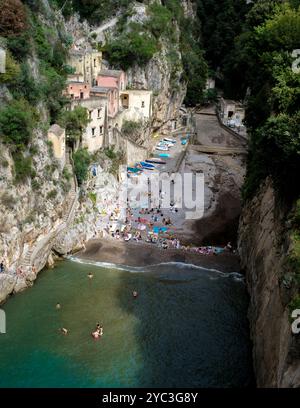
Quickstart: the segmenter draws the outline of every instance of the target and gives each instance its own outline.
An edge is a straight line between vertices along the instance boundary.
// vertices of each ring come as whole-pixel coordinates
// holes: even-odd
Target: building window
[[[146,102],[142,101],[141,106],[143,108],[145,108],[145,103]]]
[[[69,95],[71,96],[71,99],[74,99],[74,94]]]
[[[80,99],[83,99],[84,97],[84,93],[82,92],[80,92]]]
[[[96,128],[92,128],[92,136],[95,137],[95,132]]]
[[[100,134],[103,134],[103,126],[100,126]]]
[[[100,118],[101,113],[101,109],[102,108],[98,109],[98,118]]]
[[[94,67],[96,67],[96,59],[94,59]]]
[[[90,119],[92,119],[92,111],[90,111],[88,112],[89,118]]]

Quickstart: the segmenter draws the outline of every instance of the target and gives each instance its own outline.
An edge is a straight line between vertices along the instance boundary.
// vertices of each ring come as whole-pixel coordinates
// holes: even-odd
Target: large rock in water
[[[18,276],[16,283],[14,287],[14,293],[18,293],[23,291],[24,290],[28,287],[28,285],[25,278],[19,277]]]
[[[16,283],[16,277],[13,276],[9,274],[5,274],[3,273],[1,274],[0,275],[0,303],[1,303],[6,300],[6,299],[13,291],[14,287]]]

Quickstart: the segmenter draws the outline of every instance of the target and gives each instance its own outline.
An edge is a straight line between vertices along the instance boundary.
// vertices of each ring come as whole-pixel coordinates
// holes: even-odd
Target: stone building
[[[95,97],[90,97],[86,99],[75,99],[70,102],[70,109],[74,109],[77,105],[87,109],[90,121],[85,130],[83,134],[81,143],[83,147],[87,147],[89,152],[94,152],[102,148],[105,144],[105,140],[107,125],[107,98],[102,96]]]
[[[88,82],[75,81],[71,81],[69,80],[64,94],[72,99],[85,99],[89,98],[90,94],[90,88],[91,88]]]
[[[102,53],[95,50],[85,51],[87,50],[71,50],[69,54],[68,64],[75,70],[75,74],[83,76],[84,80],[92,86],[96,83],[96,81],[98,74],[101,70],[102,64]]]
[[[84,75],[82,74],[69,74],[67,80],[67,82],[85,82],[84,79]]]
[[[96,87],[92,87],[90,93],[91,97],[98,97],[107,98],[108,113],[108,117],[110,118],[114,118],[117,114],[119,111],[119,95],[118,88],[109,87],[105,87],[95,86]]]
[[[121,92],[120,98],[121,102],[121,107],[129,112],[126,113],[126,120],[135,120],[135,118],[140,119],[150,119],[152,115],[152,91],[144,90],[127,90]]]
[[[66,157],[66,138],[65,129],[61,128],[58,124],[54,124],[49,128],[48,133],[48,140],[51,141],[53,149],[54,157],[59,161],[61,169],[63,169],[65,165]]]
[[[227,124],[227,122],[234,123],[235,126],[239,126],[243,124],[242,123],[245,117],[245,110],[244,106],[240,103],[235,101],[222,98],[221,97],[220,104],[220,113],[222,121]]]
[[[124,71],[118,70],[101,70],[98,75],[97,78],[95,86],[105,87],[109,87],[118,88],[119,92],[120,92],[126,89],[126,75]]]

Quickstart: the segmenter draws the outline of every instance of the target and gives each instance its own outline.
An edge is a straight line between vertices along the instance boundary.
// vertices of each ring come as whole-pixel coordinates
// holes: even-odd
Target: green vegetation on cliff
[[[230,44],[226,49],[226,54],[221,55],[223,51],[213,48],[209,52],[211,68],[219,67],[219,75],[223,80],[224,89],[226,97],[244,100],[246,105],[246,120],[250,141],[246,178],[243,191],[245,201],[253,197],[262,183],[267,177],[271,177],[276,190],[277,200],[281,208],[285,208],[289,221],[287,231],[290,237],[290,248],[287,256],[286,269],[283,277],[279,277],[290,290],[290,309],[299,306],[300,274],[300,234],[299,209],[300,185],[298,181],[300,170],[300,76],[293,51],[299,49],[300,39],[300,1],[258,0],[248,5],[249,9]],[[216,58],[219,54],[220,60]]]
[[[81,185],[87,177],[88,173],[89,166],[91,162],[91,157],[87,149],[85,148],[80,148],[74,153],[73,157],[75,169],[75,173],[78,181],[78,184]]]
[[[83,132],[86,127],[90,121],[88,116],[88,112],[86,108],[80,106],[76,106],[73,110],[63,110],[58,118],[58,124],[65,128],[68,141],[75,144],[80,141]]]
[[[251,90],[246,100],[247,106],[247,113],[246,120],[251,138],[250,154],[248,164],[248,172],[244,192],[246,198],[251,196],[265,177],[271,175],[280,195],[286,199],[295,200],[300,194],[300,187],[295,178],[300,169],[300,75],[293,70],[293,50],[297,49],[300,42],[300,8],[296,9],[286,3],[271,7],[271,13],[266,15],[263,23],[248,30],[247,34],[243,33],[243,44],[240,50],[242,55],[247,54],[247,59],[242,61],[237,58],[235,69],[244,70],[247,74],[244,80],[244,87]],[[237,45],[242,44],[238,38]]]
[[[32,161],[26,154],[34,155],[34,150],[28,151],[34,130],[38,125],[46,130],[45,115],[49,124],[55,122],[65,103],[62,93],[65,85],[67,71],[65,64],[68,46],[63,28],[53,20],[53,11],[46,7],[46,3],[27,0],[0,0],[0,45],[6,49],[6,73],[0,75],[0,84],[8,90],[10,96],[1,103],[0,114],[0,139],[9,147],[15,162],[16,181],[22,181],[28,177],[33,176]]]

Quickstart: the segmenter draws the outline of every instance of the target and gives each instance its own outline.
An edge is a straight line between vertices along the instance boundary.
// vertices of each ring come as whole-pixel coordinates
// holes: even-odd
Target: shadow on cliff
[[[230,242],[236,245],[237,239],[239,220],[241,209],[241,203],[230,193],[228,192],[223,194],[219,199],[218,205],[215,211],[211,216],[197,220],[194,224],[193,228],[195,232],[195,243],[199,245],[210,245],[223,246]]]

